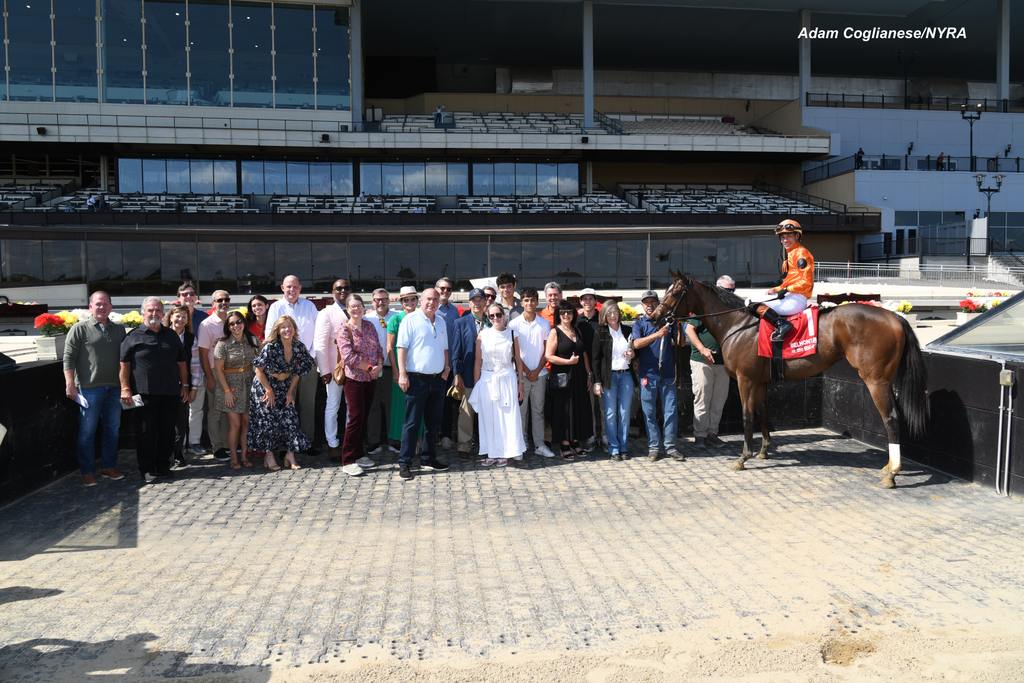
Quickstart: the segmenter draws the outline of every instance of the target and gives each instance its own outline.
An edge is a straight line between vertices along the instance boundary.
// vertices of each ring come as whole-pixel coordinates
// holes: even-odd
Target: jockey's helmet
[[[796,220],[790,219],[785,219],[779,223],[775,230],[775,235],[791,234],[795,234],[798,236],[802,237],[802,229],[800,224]]]

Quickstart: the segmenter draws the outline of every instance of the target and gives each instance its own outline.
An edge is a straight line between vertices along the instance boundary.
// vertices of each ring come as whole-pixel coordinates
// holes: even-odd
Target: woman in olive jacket
[[[605,424],[605,433],[608,443],[608,452],[613,460],[623,460],[629,457],[628,435],[634,387],[634,380],[631,368],[634,353],[630,339],[631,327],[621,322],[621,313],[615,301],[607,301],[602,307],[594,340],[592,353],[595,377],[594,394],[602,399]]]

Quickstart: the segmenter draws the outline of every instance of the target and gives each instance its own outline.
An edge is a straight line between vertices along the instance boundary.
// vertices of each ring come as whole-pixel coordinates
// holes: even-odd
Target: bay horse
[[[882,471],[881,485],[887,488],[895,487],[895,476],[901,469],[900,442],[900,416],[905,421],[911,435],[923,435],[927,419],[926,369],[916,336],[905,319],[880,307],[853,304],[820,310],[818,320],[818,352],[812,356],[784,361],[786,379],[799,380],[820,374],[844,357],[865,383],[885,428],[890,459]],[[726,371],[737,380],[743,413],[744,445],[733,469],[742,470],[753,452],[753,427],[755,411],[759,413],[763,440],[757,458],[767,459],[770,440],[765,399],[771,360],[757,355],[758,319],[752,315],[744,301],[731,292],[672,271],[673,281],[652,316],[656,324],[671,316],[677,319],[698,316],[719,343]]]

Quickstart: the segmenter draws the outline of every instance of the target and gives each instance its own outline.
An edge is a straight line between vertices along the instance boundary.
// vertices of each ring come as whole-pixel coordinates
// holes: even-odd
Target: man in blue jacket
[[[469,292],[470,312],[455,321],[451,347],[451,358],[453,381],[453,386],[463,394],[458,416],[457,443],[457,452],[460,457],[471,457],[474,428],[475,412],[468,402],[474,385],[474,372],[476,339],[480,330],[490,325],[485,315],[486,301],[484,290],[475,288]]]

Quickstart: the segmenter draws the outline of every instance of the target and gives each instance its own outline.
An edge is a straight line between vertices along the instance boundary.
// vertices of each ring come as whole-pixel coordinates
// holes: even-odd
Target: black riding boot
[[[793,325],[787,319],[781,316],[771,308],[766,308],[762,317],[776,328],[772,336],[772,341],[782,341],[793,331]]]

